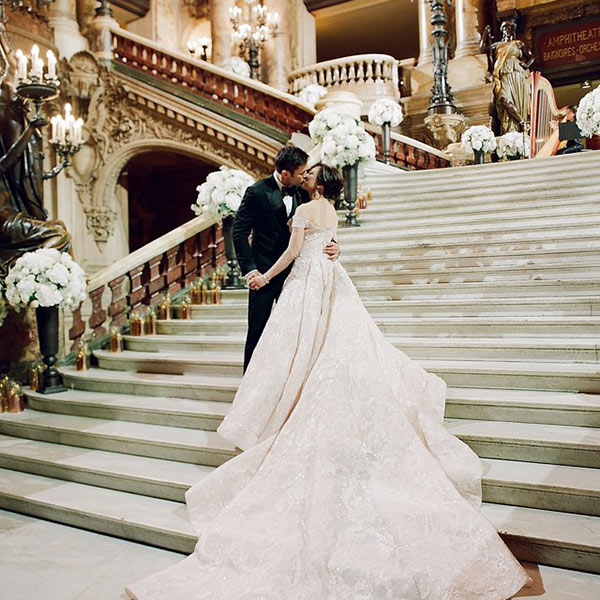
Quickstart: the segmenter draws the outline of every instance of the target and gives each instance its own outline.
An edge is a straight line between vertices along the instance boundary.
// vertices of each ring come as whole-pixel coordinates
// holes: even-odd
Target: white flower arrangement
[[[326,88],[320,85],[316,84],[310,84],[301,90],[298,94],[298,99],[309,106],[314,107],[328,92]]]
[[[520,132],[509,132],[500,137],[497,143],[496,153],[500,159],[503,159],[511,157],[530,157],[530,140],[529,136]]]
[[[582,98],[579,104],[576,115],[576,122],[583,136],[588,137],[595,135],[600,135],[600,85]]]
[[[485,126],[471,126],[461,135],[461,146],[464,151],[469,152],[482,151],[485,153],[492,153],[496,148],[496,140],[493,131],[489,128]]]
[[[401,106],[394,100],[387,98],[382,98],[373,103],[368,113],[368,121],[373,125],[381,127],[385,123],[390,123],[391,127],[397,127],[403,121],[403,114]]]
[[[7,315],[8,311],[7,312],[6,302],[2,294],[1,289],[0,292],[0,326],[2,325]]]
[[[17,259],[16,263],[10,270],[6,278],[6,298],[10,305],[18,311],[22,308],[52,307],[67,308],[75,310],[86,297],[86,287],[85,274],[81,266],[76,263],[68,253],[48,248],[42,248],[32,252],[26,253]]]
[[[250,67],[246,61],[239,57],[233,56],[224,61],[221,65],[223,69],[241,77],[250,78],[251,72]]]
[[[219,219],[236,214],[246,189],[255,182],[253,178],[243,171],[221,166],[218,170],[209,174],[205,182],[197,187],[198,195],[196,203],[192,204],[191,208],[197,216],[204,215],[212,215]]]
[[[359,163],[370,163],[374,162],[376,155],[376,148],[374,138],[366,132],[362,124],[342,124],[326,135],[323,141],[321,150],[323,163],[338,168],[353,165]]]
[[[309,124],[308,128],[311,137],[316,144],[323,143],[326,136],[334,130],[341,126],[349,127],[356,126],[362,126],[360,120],[352,114],[339,108],[332,107],[324,109],[317,114]]]

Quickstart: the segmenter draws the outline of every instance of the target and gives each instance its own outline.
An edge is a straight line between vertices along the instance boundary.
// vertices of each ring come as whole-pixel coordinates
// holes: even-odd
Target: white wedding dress
[[[506,600],[530,580],[491,525],[479,512],[481,471],[479,457],[443,427],[445,384],[386,341],[363,305],[343,266],[328,259],[322,249],[336,232],[318,227],[296,215],[292,225],[306,228],[303,246],[259,343],[229,413],[217,431],[244,451],[191,488],[186,495],[191,522],[199,537],[194,553],[174,566],[128,586],[129,597],[142,600]]]

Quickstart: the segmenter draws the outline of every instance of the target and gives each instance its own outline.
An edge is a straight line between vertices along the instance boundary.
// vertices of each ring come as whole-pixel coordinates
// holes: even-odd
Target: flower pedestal
[[[242,277],[241,271],[236,257],[235,248],[233,240],[233,227],[235,218],[231,215],[223,218],[222,225],[227,263],[229,269],[223,287],[225,289],[241,289],[245,287]]]
[[[482,150],[473,150],[474,156],[474,164],[484,164],[485,162],[485,152]]]
[[[50,394],[68,390],[62,383],[62,379],[55,366],[57,361],[56,355],[59,349],[59,310],[57,306],[50,307],[36,307],[36,317],[40,348],[44,363],[47,367],[43,373],[39,392],[43,394]]]
[[[382,135],[383,153],[384,162],[387,166],[390,164],[391,134],[391,122],[385,122],[382,126]]]
[[[358,163],[351,165],[342,166],[344,193],[344,203],[348,211],[346,215],[346,226],[354,227],[359,226],[356,216],[356,207],[358,188]]]

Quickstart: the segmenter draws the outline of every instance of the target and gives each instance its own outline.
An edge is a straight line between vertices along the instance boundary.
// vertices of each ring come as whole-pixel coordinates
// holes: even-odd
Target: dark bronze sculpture
[[[530,79],[529,68],[534,59],[528,49],[522,41],[515,39],[517,23],[514,16],[503,21],[500,28],[502,33],[502,40],[491,44],[492,38],[489,27],[485,31],[482,42],[482,50],[488,54],[488,62],[492,71],[492,78],[496,108],[499,122],[500,135],[512,131],[524,132],[529,117],[530,97]]]
[[[48,124],[45,119],[39,116],[27,121],[27,104],[15,94],[15,66],[8,40],[4,20],[0,23],[0,101],[0,283],[14,262],[23,253],[45,247],[68,250],[72,240],[62,221],[48,221],[46,212],[43,207],[42,184],[44,178],[40,128]]]

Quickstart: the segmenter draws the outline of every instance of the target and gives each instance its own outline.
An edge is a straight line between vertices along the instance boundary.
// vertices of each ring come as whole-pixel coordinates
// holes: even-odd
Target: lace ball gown
[[[386,341],[362,303],[343,266],[328,259],[322,249],[336,232],[318,227],[297,214],[292,226],[305,228],[304,243],[239,388],[233,406],[217,432],[245,451],[191,488],[185,495],[191,521],[199,537],[194,553],[180,563],[129,586],[129,597],[141,600],[506,600],[530,579],[479,509],[481,468],[478,456],[443,427],[445,384]]]

